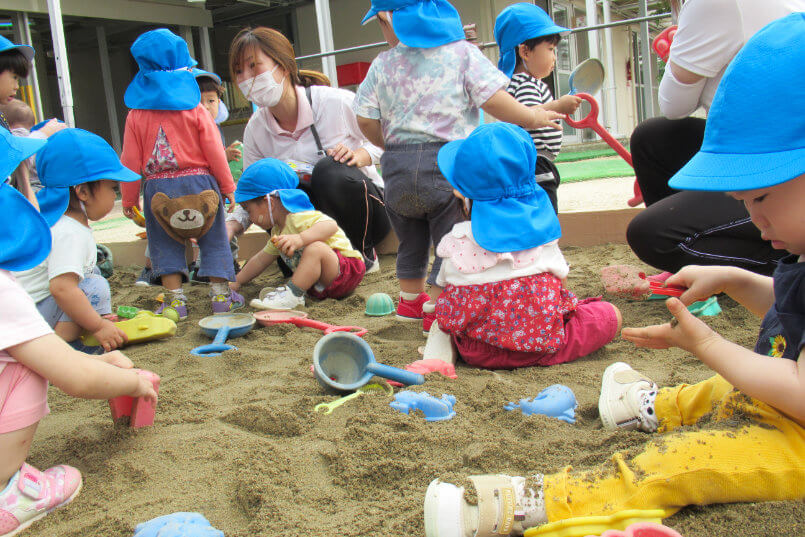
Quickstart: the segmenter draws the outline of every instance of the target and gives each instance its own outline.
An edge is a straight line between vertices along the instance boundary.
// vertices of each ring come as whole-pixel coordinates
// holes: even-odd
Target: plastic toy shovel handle
[[[213,343],[197,347],[191,350],[190,353],[197,356],[208,357],[212,357],[220,355],[223,351],[234,349],[237,347],[224,343],[227,338],[230,331],[230,327],[225,325],[219,328],[213,341]]]
[[[322,330],[326,335],[335,332],[350,332],[360,337],[366,334],[368,330],[362,327],[350,326],[341,326],[333,325],[307,318],[299,317],[289,319],[289,322],[299,327],[308,327]]]
[[[375,375],[395,381],[407,385],[420,385],[425,382],[425,378],[422,374],[415,373],[398,368],[382,364],[376,362],[372,362],[366,365],[366,370]]]
[[[631,154],[613,137],[601,126],[597,119],[599,110],[597,102],[591,95],[584,93],[578,93],[577,96],[589,102],[591,109],[587,116],[580,120],[573,120],[570,116],[566,116],[565,121],[571,126],[575,128],[591,128],[595,132],[631,166],[633,166]]]

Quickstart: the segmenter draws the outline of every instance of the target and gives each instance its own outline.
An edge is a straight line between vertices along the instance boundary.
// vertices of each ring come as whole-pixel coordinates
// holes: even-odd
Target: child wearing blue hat
[[[34,56],[34,49],[26,45],[18,45],[13,43],[4,37],[0,36],[0,104],[6,104],[10,102],[14,99],[19,88],[19,83],[20,79],[26,78],[30,72],[31,62]],[[9,131],[9,125],[4,115],[0,112],[0,126]]]
[[[75,351],[54,333],[38,312],[32,299],[15,280],[9,271],[19,271],[33,267],[46,258],[51,248],[51,238],[48,223],[26,199],[8,185],[0,184],[0,300],[3,306],[0,310],[0,455],[0,536],[15,535],[52,510],[67,504],[78,495],[83,482],[79,470],[68,465],[58,465],[41,472],[25,462],[39,421],[48,414],[47,393],[49,381],[73,397],[104,399],[127,395],[156,402],[157,396],[150,381],[133,370],[131,361],[118,351],[94,357]],[[46,143],[42,141],[15,137],[0,128],[0,176],[5,176]]]
[[[557,244],[562,230],[544,190],[534,182],[532,172],[537,155],[529,134],[518,126],[500,122],[478,126],[467,139],[449,142],[438,152],[438,164],[443,174],[465,201],[471,221],[456,224],[438,245],[436,253],[443,260],[436,284],[445,289],[438,298],[435,310],[438,329],[449,334],[461,358],[468,364],[489,369],[508,369],[538,365],[545,366],[573,361],[598,349],[613,339],[620,329],[620,313],[614,305],[595,299],[580,300],[563,285],[570,270]]]
[[[544,109],[571,115],[580,106],[582,99],[573,95],[566,95],[554,101],[549,86],[540,80],[550,75],[555,65],[555,49],[562,37],[569,35],[570,30],[557,25],[543,9],[531,3],[522,2],[505,7],[495,21],[494,35],[500,49],[499,69],[511,80],[506,90],[518,101],[526,105],[542,105]],[[562,142],[562,131],[549,128],[528,130],[538,152],[535,179],[546,191],[556,212],[558,212],[557,190],[560,182],[559,172],[553,163],[560,150]]]
[[[115,187],[117,182],[129,182],[138,180],[139,176],[122,165],[112,147],[99,136],[80,129],[66,129],[51,136],[47,145],[37,153],[37,172],[44,187],[37,194],[40,210],[51,228],[53,247],[45,261],[31,269],[14,274],[31,297],[41,314],[58,335],[78,348],[82,348],[79,338],[84,331],[93,333],[106,351],[114,350],[127,340],[125,333],[103,316],[111,313],[111,292],[108,282],[96,270],[97,247],[88,223],[105,217],[113,208],[116,196]]]
[[[360,128],[369,141],[385,149],[381,162],[385,187],[386,210],[399,242],[396,270],[401,290],[396,319],[404,321],[423,321],[423,330],[427,331],[432,321],[434,304],[425,290],[430,246],[439,242],[461,218],[461,212],[449,185],[436,166],[436,152],[445,143],[467,137],[479,123],[479,108],[499,119],[531,128],[548,127],[559,129],[551,120],[561,118],[560,114],[522,105],[504,91],[509,81],[476,47],[465,40],[460,15],[447,0],[373,0],[363,24],[376,17],[391,49],[377,55],[359,89],[353,104]],[[436,258],[426,283],[434,285],[441,261]],[[431,296],[438,296],[439,288],[432,287]]]
[[[527,528],[575,517],[611,514],[628,509],[663,509],[668,516],[685,506],[717,503],[798,500],[805,498],[805,234],[805,116],[769,112],[770,87],[780,102],[796,100],[805,81],[805,13],[794,13],[769,24],[753,36],[730,64],[717,90],[707,119],[703,148],[669,181],[672,188],[720,191],[744,202],[755,225],[776,247],[792,254],[782,259],[771,278],[733,267],[688,266],[666,281],[689,288],[680,298],[666,301],[674,322],[642,328],[624,328],[622,336],[641,347],[656,348],[680,347],[699,359],[718,373],[705,381],[662,389],[624,363],[611,364],[604,372],[598,410],[605,428],[668,433],[635,456],[616,452],[607,463],[588,469],[565,469],[549,475],[518,476],[492,475],[471,477],[477,492],[477,503],[470,505],[463,499],[464,489],[437,479],[430,484],[425,498],[425,532],[428,537],[484,537],[521,533]],[[724,292],[764,319],[753,351],[725,340],[687,310],[686,304]],[[678,430],[696,425],[698,430]]]
[[[200,104],[200,90],[191,68],[197,63],[190,57],[186,42],[166,29],[158,29],[140,35],[130,49],[140,68],[124,94],[126,105],[131,109],[127,117],[121,159],[124,165],[143,174],[145,181],[143,192],[143,208],[153,273],[170,293],[157,312],[169,306],[177,310],[181,318],[187,318],[187,299],[182,288],[182,278],[188,276],[184,245],[188,239],[196,239],[201,251],[198,275],[210,277],[213,314],[227,313],[243,306],[243,297],[229,289],[228,283],[236,278],[225,227],[224,197],[230,202],[229,212],[234,208],[234,184],[218,130],[209,112]],[[130,218],[134,217],[133,207],[139,208],[140,185],[137,181],[121,186],[124,212]],[[160,211],[153,211],[154,203]]]
[[[255,278],[280,256],[293,272],[292,278],[283,286],[249,303],[256,309],[292,309],[305,304],[304,292],[317,299],[345,297],[361,283],[366,270],[362,254],[354,249],[344,232],[333,219],[314,208],[305,192],[297,188],[299,183],[298,174],[287,164],[274,158],[265,158],[254,163],[246,169],[238,182],[235,199],[249,214],[251,221],[269,232],[271,237],[265,248],[256,254],[244,265],[232,287],[236,289]]]

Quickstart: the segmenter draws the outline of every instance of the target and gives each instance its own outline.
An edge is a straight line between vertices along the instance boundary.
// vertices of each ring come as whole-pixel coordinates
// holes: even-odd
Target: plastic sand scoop
[[[251,314],[239,313],[227,313],[229,314],[215,315],[206,317],[199,321],[199,326],[206,335],[214,338],[213,343],[196,347],[189,352],[195,356],[209,357],[217,356],[227,350],[237,350],[237,347],[224,343],[228,337],[238,337],[246,334],[252,329],[255,323],[255,319]]]
[[[335,332],[324,336],[316,343],[313,353],[313,363],[315,376],[321,385],[328,389],[343,392],[349,392],[354,391],[367,383],[375,375],[409,385],[423,384],[425,380],[423,375],[379,363],[375,359],[374,355],[368,343],[355,334],[344,332]]]
[[[365,328],[354,326],[343,326],[333,325],[307,318],[307,313],[295,310],[265,310],[254,313],[254,317],[261,325],[266,326],[283,323],[288,323],[293,324],[298,327],[306,327],[315,328],[323,331],[325,335],[337,332],[348,332],[353,333],[358,336],[363,336],[369,331]]]
[[[595,94],[602,88],[604,79],[604,68],[602,63],[597,58],[589,58],[578,65],[570,74],[569,79],[570,94],[575,95],[579,93]]]
[[[336,408],[351,400],[356,398],[365,393],[381,392],[389,396],[393,395],[393,389],[388,383],[385,382],[379,383],[366,384],[353,393],[339,398],[333,401],[324,403],[320,403],[314,406],[313,411],[329,414]]]
[[[124,332],[128,338],[126,345],[145,342],[149,341],[173,336],[176,332],[177,326],[175,322],[167,318],[148,315],[139,315],[134,318],[122,321],[114,322],[115,326]],[[82,342],[88,346],[101,346],[100,342],[96,339],[94,335],[88,333],[81,336]]]

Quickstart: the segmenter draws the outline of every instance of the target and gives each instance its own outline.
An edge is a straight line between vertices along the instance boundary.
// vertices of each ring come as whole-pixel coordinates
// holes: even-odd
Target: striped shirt
[[[552,101],[553,97],[549,88],[545,83],[526,72],[514,74],[507,88],[508,93],[521,103],[527,106],[547,104]],[[538,154],[553,161],[560,151],[562,142],[562,131],[546,127],[528,131],[534,141]]]

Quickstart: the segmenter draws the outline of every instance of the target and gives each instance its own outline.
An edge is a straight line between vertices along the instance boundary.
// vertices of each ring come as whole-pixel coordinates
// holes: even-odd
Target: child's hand
[[[49,120],[46,124],[39,129],[39,130],[44,136],[49,137],[58,132],[68,127],[66,124],[54,118]]]
[[[571,115],[576,112],[583,100],[579,97],[574,95],[566,95],[557,100],[556,107],[557,105],[557,111],[567,115]]]
[[[726,267],[689,265],[683,268],[678,272],[666,280],[666,285],[676,285],[689,288],[678,298],[687,306],[697,301],[706,299],[711,296],[725,292],[725,287],[729,280],[730,269]]]
[[[142,397],[147,401],[153,403],[157,403],[157,394],[153,387],[152,381],[146,376],[137,371],[138,384],[133,392],[128,395],[137,398]]]
[[[106,319],[101,318],[101,323],[99,327],[93,334],[95,337],[101,344],[106,352],[116,349],[124,343],[128,341],[127,335],[113,323]]]
[[[564,115],[558,112],[545,110],[539,105],[535,105],[528,107],[533,111],[534,115],[532,123],[525,127],[531,130],[547,127],[553,128],[557,130],[562,130],[562,126],[557,123],[553,122],[553,120],[563,119]]]
[[[236,204],[235,199],[234,192],[230,192],[232,193],[224,194],[224,197],[228,200],[229,204],[227,211],[228,213],[232,213],[234,211]]]
[[[134,209],[136,207],[139,212],[140,209],[139,198],[136,203],[134,205],[127,207],[123,207],[123,211],[124,215],[125,216],[130,219],[134,220],[136,216]]]
[[[234,161],[240,159],[242,155],[242,151],[238,148],[239,142],[234,142],[229,146],[225,148],[226,158],[227,156],[227,161]]]
[[[101,360],[109,364],[120,368],[127,369],[131,369],[133,365],[132,361],[121,352],[116,350],[114,351],[108,352],[98,357]]]
[[[229,287],[232,291],[240,292],[241,284],[235,281],[235,282],[230,281],[229,283],[228,281]]]
[[[296,251],[304,246],[303,240],[299,234],[292,234],[290,235],[280,235],[276,237],[276,242],[272,236],[272,241],[281,252],[288,257],[292,257]]]
[[[675,298],[671,298],[666,301],[667,308],[675,318],[669,323],[639,328],[624,328],[620,336],[640,347],[659,349],[674,347],[681,348],[695,355],[702,353],[710,344],[722,338],[703,322],[690,313],[682,302]]]

